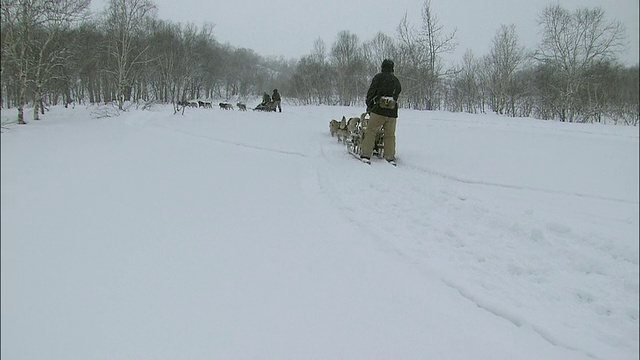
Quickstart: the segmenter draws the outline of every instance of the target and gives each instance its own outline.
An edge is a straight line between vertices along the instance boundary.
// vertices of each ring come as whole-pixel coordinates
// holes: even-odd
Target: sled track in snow
[[[539,335],[543,339],[554,346],[561,347],[566,349],[584,354],[589,357],[595,359],[600,359],[589,352],[585,352],[577,348],[564,344],[557,340],[551,335],[544,330],[535,325],[530,323],[523,319],[519,319],[517,315],[508,314],[507,311],[501,310],[494,306],[484,303],[458,286],[442,278],[442,282],[446,285],[455,290],[463,297],[472,302],[479,308],[484,310],[496,316],[504,319],[519,328],[523,327],[527,327]]]
[[[488,186],[509,189],[530,191],[578,197],[608,201],[629,204],[639,204],[639,202],[635,201],[582,193],[548,189],[525,186],[498,183],[479,180],[475,180],[467,179],[451,175],[426,168],[399,163],[399,167],[442,178],[465,184]],[[183,130],[175,129],[170,129],[160,126],[156,126],[167,130],[171,130],[186,135],[205,139],[221,143],[262,151],[264,151],[305,158],[310,157],[307,154],[296,152],[263,147],[211,137],[204,135],[191,133]]]
[[[554,132],[570,134],[590,135],[605,138],[610,138],[628,140],[637,141],[638,137],[635,135],[631,135],[593,131],[584,130],[580,130],[573,128],[555,128]],[[474,128],[481,127],[485,127],[489,126],[494,127],[505,126],[504,123],[492,121],[479,123],[471,122],[467,120],[461,124],[471,124]],[[455,120],[434,117],[428,120],[451,124],[457,124]],[[540,129],[546,129],[545,125],[540,125],[530,124],[525,128],[537,130]],[[459,125],[455,127],[465,127]],[[544,124],[544,122],[540,123]]]
[[[308,156],[307,154],[291,151],[282,150],[251,145],[249,144],[216,138],[204,135],[191,133],[183,130],[175,129],[171,129],[160,126],[156,126],[165,130],[171,130],[175,132],[179,133],[193,137],[201,138],[212,141],[250,149],[281,154],[286,155],[307,158]]]
[[[630,204],[638,204],[638,201],[627,200],[602,196],[557,190],[548,189],[525,186],[506,184],[497,183],[478,180],[471,180],[439,172],[431,169],[414,166],[407,166],[401,162],[398,167],[411,169],[423,173],[458,182],[473,185],[477,185],[497,187],[501,188],[519,190],[523,190],[553,194],[573,196],[607,201]]]

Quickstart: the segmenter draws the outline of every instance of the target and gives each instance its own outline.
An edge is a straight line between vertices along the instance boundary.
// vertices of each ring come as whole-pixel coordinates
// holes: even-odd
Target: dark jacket
[[[390,96],[397,102],[402,89],[400,82],[393,72],[393,65],[389,67],[382,66],[382,71],[374,76],[366,96],[367,112],[370,112],[387,117],[398,118],[398,105],[393,109],[385,109],[378,106],[378,100],[384,96]]]
[[[279,92],[276,90],[274,90],[272,96],[273,101],[281,101],[281,98]]]

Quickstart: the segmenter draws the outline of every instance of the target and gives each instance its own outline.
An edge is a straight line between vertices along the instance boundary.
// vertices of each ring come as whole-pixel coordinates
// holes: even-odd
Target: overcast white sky
[[[424,0],[273,0],[267,1],[245,0],[226,1],[218,0],[153,0],[158,7],[158,14],[160,18],[182,23],[190,22],[200,26],[206,22],[215,24],[214,33],[218,41],[238,47],[250,48],[262,56],[283,56],[287,58],[297,58],[311,53],[314,40],[321,37],[329,47],[335,41],[337,33],[344,29],[358,35],[361,41],[370,40],[379,30],[394,38],[401,19],[406,12],[412,25],[419,27],[421,19],[420,13]],[[451,60],[461,60],[466,49],[472,49],[476,55],[484,55],[489,51],[493,37],[502,24],[515,24],[522,45],[533,49],[539,41],[537,19],[542,9],[548,4],[556,2],[549,0],[432,0],[431,7],[446,32],[457,30],[458,49],[451,56]],[[619,20],[625,25],[629,44],[627,52],[620,56],[622,62],[628,65],[636,65],[639,60],[639,0],[562,0],[557,3],[571,11],[579,7],[602,7],[609,20]],[[92,9],[103,9],[107,0],[93,0]]]

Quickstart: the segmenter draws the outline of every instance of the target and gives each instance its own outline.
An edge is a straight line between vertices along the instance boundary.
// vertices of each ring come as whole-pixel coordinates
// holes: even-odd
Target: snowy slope
[[[97,109],[78,106],[74,109],[55,108],[40,121],[9,129],[1,134],[1,334],[3,359],[258,359],[637,359],[639,341],[638,128],[576,124],[439,112],[401,111],[398,126],[398,168],[377,160],[370,166],[355,161],[329,134],[328,120],[360,115],[360,107],[285,107],[283,113],[238,112],[215,109],[187,109],[185,115],[173,114],[170,107],[157,106],[148,111],[134,110],[113,118],[96,118]],[[2,110],[2,119],[15,116],[14,111]]]

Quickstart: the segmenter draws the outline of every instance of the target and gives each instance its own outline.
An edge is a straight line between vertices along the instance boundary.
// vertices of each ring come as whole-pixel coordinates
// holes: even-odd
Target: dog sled
[[[274,101],[269,101],[271,102],[263,103],[262,103],[256,106],[253,110],[256,111],[260,111],[271,112],[271,111],[275,112],[276,110],[276,105]]]
[[[350,154],[359,159],[362,151],[362,146],[370,117],[368,113],[364,113],[359,117],[351,117],[348,121],[344,115],[341,121],[333,120],[330,123],[330,131],[332,136],[336,136],[338,138],[338,142],[342,142]],[[373,155],[379,158],[383,158],[384,154],[384,131],[379,131],[376,135],[373,151]]]

